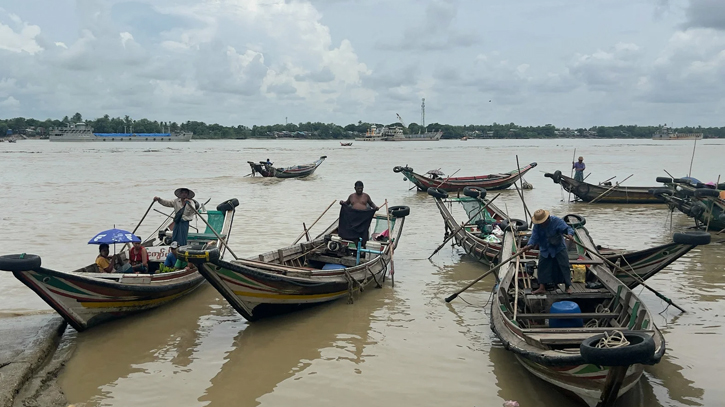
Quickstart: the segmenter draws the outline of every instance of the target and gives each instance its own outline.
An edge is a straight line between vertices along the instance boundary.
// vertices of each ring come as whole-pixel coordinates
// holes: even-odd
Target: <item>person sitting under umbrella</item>
[[[99,254],[96,259],[95,262],[100,272],[105,273],[111,273],[115,271],[115,266],[118,262],[118,255],[109,256],[109,245],[104,243],[99,245]]]
[[[172,241],[176,241],[181,246],[186,245],[188,235],[189,223],[193,218],[199,205],[193,200],[195,193],[191,190],[187,188],[177,188],[173,194],[178,198],[172,201],[163,199],[159,197],[154,197],[154,201],[159,202],[161,205],[174,208],[174,224],[172,236]]]

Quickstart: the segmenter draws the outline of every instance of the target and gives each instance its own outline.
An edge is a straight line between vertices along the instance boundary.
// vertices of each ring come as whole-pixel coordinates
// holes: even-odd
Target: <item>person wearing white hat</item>
[[[174,224],[172,236],[172,240],[177,242],[179,246],[184,246],[187,242],[189,223],[193,218],[199,206],[197,202],[193,200],[195,193],[191,190],[187,188],[177,188],[174,193],[177,198],[173,201],[169,200],[165,200],[159,197],[154,197],[154,201],[159,202],[161,205],[174,208]]]
[[[538,209],[533,213],[532,220],[534,225],[531,236],[525,249],[529,250],[538,246],[539,252],[538,270],[537,279],[540,287],[531,294],[541,294],[546,292],[545,284],[565,284],[567,293],[571,293],[571,273],[568,255],[564,241],[563,235],[574,235],[574,230],[561,219],[555,216],[551,216],[548,210]]]

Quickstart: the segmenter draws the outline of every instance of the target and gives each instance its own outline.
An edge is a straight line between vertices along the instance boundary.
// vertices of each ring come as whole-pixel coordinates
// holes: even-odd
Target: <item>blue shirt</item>
[[[177,259],[173,253],[174,252],[169,252],[169,253],[166,258],[164,264],[167,267],[171,267],[172,269],[175,265]]]
[[[586,166],[583,162],[579,163],[580,162],[575,162],[573,165],[573,169],[578,172],[582,172],[585,170]]]
[[[563,236],[561,236],[565,233],[570,235],[574,235],[574,230],[561,219],[555,216],[550,216],[548,222],[544,224],[538,224],[534,225],[528,244],[532,246],[539,245],[540,257],[555,257],[558,252],[566,249]],[[548,239],[553,236],[556,243],[552,244]],[[559,238],[555,239],[557,235]]]

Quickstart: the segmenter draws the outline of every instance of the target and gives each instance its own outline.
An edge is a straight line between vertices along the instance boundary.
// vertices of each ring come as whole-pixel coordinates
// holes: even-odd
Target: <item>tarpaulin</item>
[[[359,238],[362,238],[362,244],[365,245],[369,237],[369,228],[376,211],[372,209],[364,210],[357,210],[348,205],[342,205],[341,207],[339,219],[338,232],[339,236],[343,239],[357,242]]]

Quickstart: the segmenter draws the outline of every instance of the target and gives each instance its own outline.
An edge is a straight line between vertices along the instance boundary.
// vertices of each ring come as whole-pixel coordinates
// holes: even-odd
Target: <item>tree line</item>
[[[151,120],[145,118],[136,120],[128,116],[112,118],[108,115],[90,120],[84,120],[80,113],[76,113],[70,117],[66,116],[62,120],[52,119],[40,120],[20,117],[9,119],[0,119],[0,136],[8,134],[8,129],[13,134],[23,134],[32,128],[36,134],[47,134],[51,128],[66,127],[71,124],[84,123],[92,127],[95,133],[149,133],[185,131],[194,133],[194,138],[209,139],[235,139],[289,137],[316,139],[347,139],[364,134],[374,125],[378,127],[402,127],[405,134],[442,131],[444,139],[473,138],[510,138],[514,139],[531,138],[651,138],[654,133],[658,131],[659,126],[622,125],[616,126],[596,126],[588,128],[558,128],[551,124],[540,126],[520,126],[515,124],[465,125],[460,126],[435,123],[423,127],[415,123],[409,124],[407,128],[398,122],[384,124],[359,121],[345,126],[329,123],[316,122],[279,124],[247,127],[243,125],[226,126],[195,121],[189,121],[182,123]],[[704,133],[707,138],[725,138],[725,127],[697,127],[673,128],[678,133]]]

